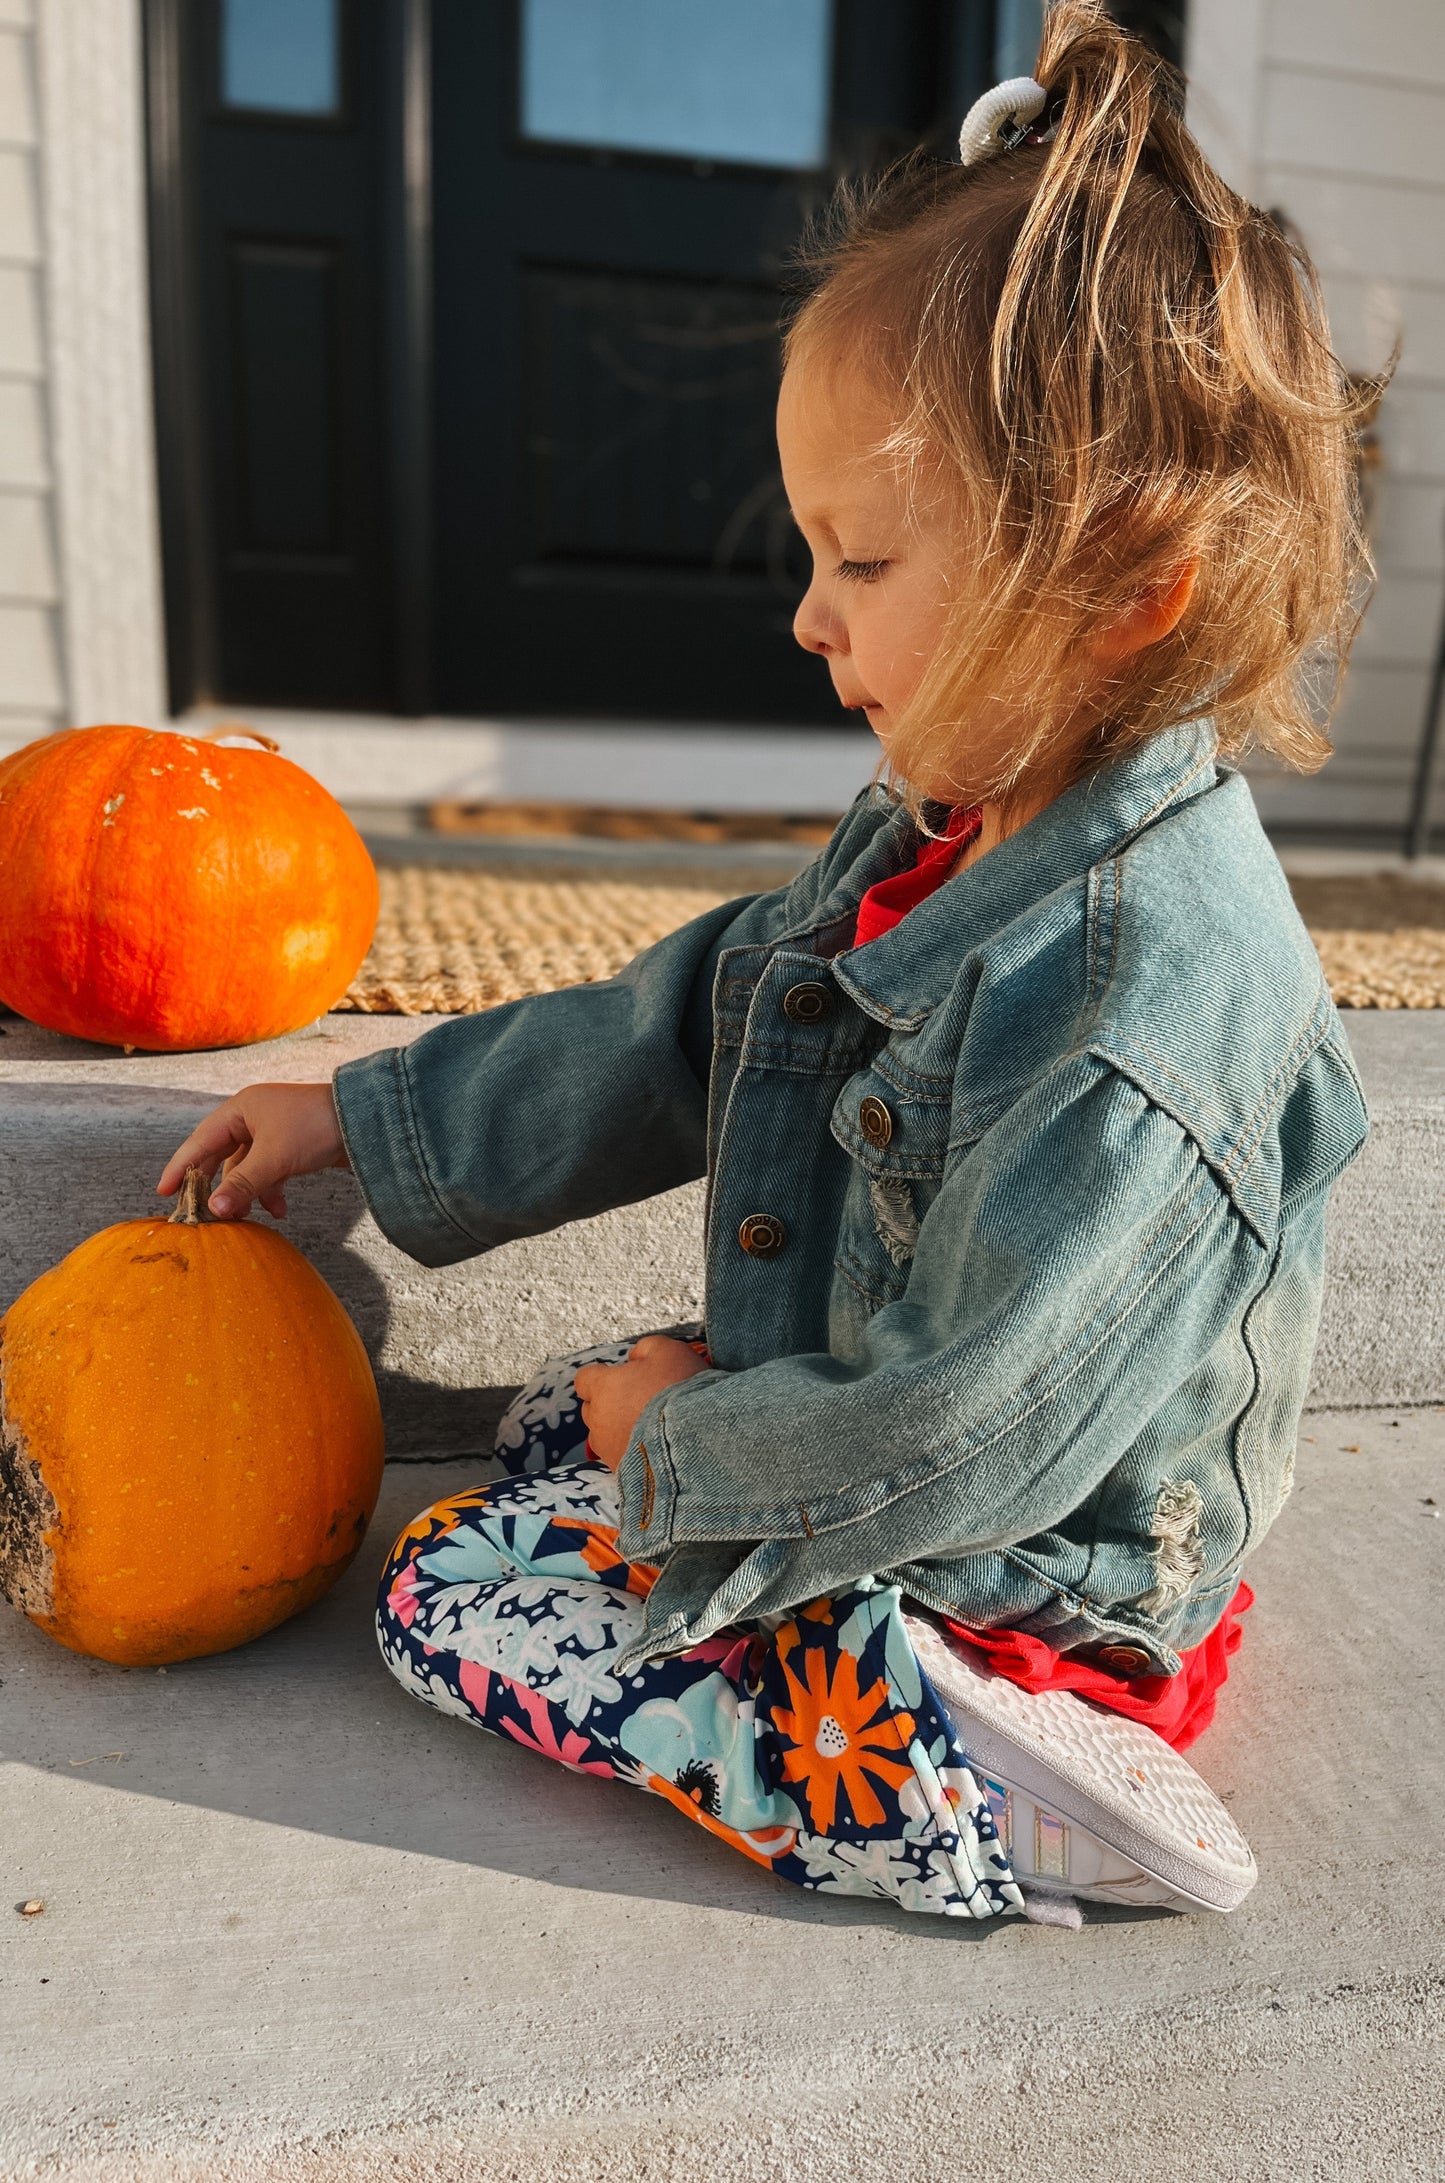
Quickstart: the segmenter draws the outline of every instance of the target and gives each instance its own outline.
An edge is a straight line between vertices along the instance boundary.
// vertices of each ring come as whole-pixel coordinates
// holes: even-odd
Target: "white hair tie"
[[[977,100],[964,118],[959,139],[959,158],[965,168],[983,162],[1026,141],[1044,143],[1053,133],[1052,125],[1039,132],[1032,127],[1049,105],[1049,93],[1033,77],[1019,77],[1000,83]]]

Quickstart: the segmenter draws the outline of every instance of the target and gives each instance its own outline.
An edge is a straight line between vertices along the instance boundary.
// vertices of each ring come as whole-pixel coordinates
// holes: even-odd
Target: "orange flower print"
[[[484,1512],[493,1487],[489,1484],[464,1490],[427,1508],[401,1532],[393,1549],[393,1556],[398,1555],[406,1542],[415,1541],[425,1544],[450,1534],[471,1514]]]
[[[554,1515],[551,1520],[552,1528],[561,1531],[581,1531],[586,1535],[577,1548],[580,1558],[603,1581],[643,1598],[648,1596],[660,1572],[655,1566],[639,1562],[628,1562],[618,1553],[616,1528]]]
[[[886,1815],[867,1777],[870,1773],[895,1791],[914,1776],[911,1764],[893,1755],[912,1738],[915,1723],[909,1714],[888,1715],[889,1689],[881,1677],[860,1694],[857,1659],[841,1651],[830,1684],[825,1650],[818,1648],[803,1653],[806,1684],[800,1682],[789,1659],[781,1662],[794,1708],[774,1707],[773,1723],[793,1747],[784,1755],[784,1778],[802,1784],[814,1829],[823,1834],[832,1831],[840,1784],[856,1823],[867,1826],[879,1824]]]

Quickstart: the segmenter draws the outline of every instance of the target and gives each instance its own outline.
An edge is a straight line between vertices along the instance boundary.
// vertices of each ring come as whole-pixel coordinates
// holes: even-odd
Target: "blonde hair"
[[[916,808],[915,778],[1005,800],[1026,774],[1071,776],[1166,726],[1212,712],[1225,754],[1258,747],[1307,772],[1329,756],[1325,716],[1356,625],[1364,560],[1352,461],[1354,431],[1380,387],[1352,388],[1332,352],[1316,273],[1298,242],[1222,182],[1183,123],[1179,76],[1111,20],[1100,0],[1058,0],[1048,11],[1035,70],[1055,133],[967,168],[912,159],[868,189],[842,192],[806,259],[814,283],[787,333],[787,354],[857,364],[887,389],[898,421],[886,451],[951,488],[966,522],[971,570],[950,608],[947,635],[889,744],[892,773]],[[1069,662],[1092,627],[1172,583],[1193,563],[1198,577],[1179,626],[1110,674],[1106,719],[1092,721],[1081,750]],[[1032,708],[1028,728],[993,758],[970,751],[967,722],[999,695]]]

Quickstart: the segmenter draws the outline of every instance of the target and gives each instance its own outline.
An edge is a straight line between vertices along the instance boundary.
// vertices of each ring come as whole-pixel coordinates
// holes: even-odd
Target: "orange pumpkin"
[[[70,1649],[124,1665],[161,1665],[229,1649],[258,1636],[318,1599],[346,1569],[362,1540],[380,1489],[384,1441],[375,1383],[360,1338],[338,1299],[310,1264],[275,1231],[252,1222],[220,1224],[204,1216],[205,1179],[192,1169],[174,1217],[129,1221],[102,1230],[30,1286],[0,1321],[0,1590],[35,1623]]]
[[[0,762],[0,1001],[47,1028],[114,1045],[160,1052],[243,1044],[291,1032],[327,1011],[343,994],[370,944],[379,907],[376,874],[365,846],[338,804],[315,779],[274,751],[227,748],[195,737],[125,726],[101,726],[48,736]]]

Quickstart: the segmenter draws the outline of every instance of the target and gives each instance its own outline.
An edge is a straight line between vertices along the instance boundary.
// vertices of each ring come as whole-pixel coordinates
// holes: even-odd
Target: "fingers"
[[[224,1171],[208,1202],[215,1218],[242,1218],[256,1200],[279,1219],[287,1211],[283,1186],[290,1178],[347,1163],[330,1084],[253,1084],[223,1104],[201,1122],[169,1162],[157,1186],[161,1195],[174,1193],[189,1166],[199,1167],[210,1177],[224,1158]]]
[[[248,1172],[246,1162],[230,1167],[219,1185],[212,1193],[208,1201],[208,1209],[217,1219],[244,1218],[257,1197],[265,1203],[265,1196],[274,1190],[275,1177]]]
[[[287,1172],[275,1159],[258,1150],[255,1140],[247,1137],[243,1153],[229,1156],[223,1166],[220,1178],[208,1201],[208,1208],[216,1218],[244,1218],[253,1202],[258,1200],[269,1211],[279,1199],[284,1213],[284,1199],[279,1188]]]
[[[222,1159],[249,1143],[249,1132],[234,1102],[228,1101],[204,1118],[168,1162],[156,1186],[158,1195],[170,1196],[176,1193],[189,1167],[198,1167],[208,1176],[214,1173]]]
[[[667,1335],[651,1334],[638,1339],[629,1352],[628,1362],[665,1362],[670,1366],[680,1361],[683,1356],[695,1359],[696,1353],[690,1344]]]

